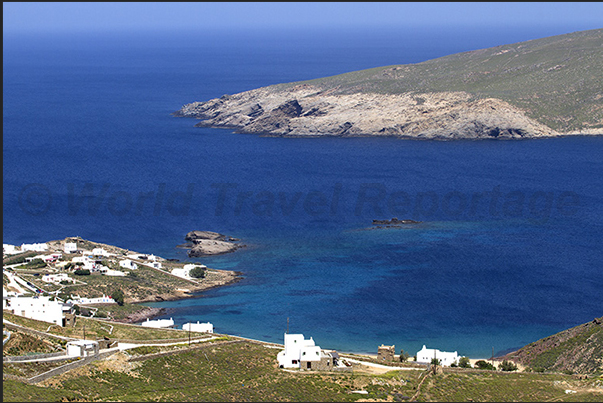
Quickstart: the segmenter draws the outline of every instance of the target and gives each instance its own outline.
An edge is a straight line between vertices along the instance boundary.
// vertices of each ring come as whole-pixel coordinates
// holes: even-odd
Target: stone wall
[[[30,361],[34,361],[47,358],[55,357],[59,357],[63,356],[67,358],[73,358],[71,357],[67,357],[65,351],[60,351],[62,352],[33,354],[21,356],[3,356],[3,362],[15,362]]]
[[[59,375],[68,371],[88,364],[94,361],[102,359],[117,352],[117,349],[112,351],[107,351],[99,354],[95,356],[83,358],[71,363],[66,364],[62,366],[48,371],[28,379],[27,382],[32,384],[38,383],[55,376]]]
[[[390,346],[386,346],[382,344],[382,345],[378,347],[378,351],[377,360],[379,361],[392,362],[394,361],[395,349],[395,345]]]
[[[300,361],[300,369],[304,370],[321,371],[329,371],[333,370],[333,360],[331,356],[327,357],[321,357],[321,361],[303,361],[305,360]],[[310,368],[308,368],[308,364],[310,364]]]

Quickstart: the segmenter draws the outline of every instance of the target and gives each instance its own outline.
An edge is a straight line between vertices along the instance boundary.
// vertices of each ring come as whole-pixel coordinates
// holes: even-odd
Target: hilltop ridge
[[[585,374],[603,372],[603,316],[591,321],[560,332],[529,344],[516,351],[507,354],[500,358],[513,361],[529,367],[536,371],[562,371]]]
[[[271,136],[391,136],[432,139],[532,138],[579,134],[603,134],[603,76],[603,29],[596,29],[455,54],[415,64],[380,67],[312,80],[273,85],[205,101],[186,104],[173,115],[203,119],[194,126],[204,127],[229,128],[241,133],[253,133]]]

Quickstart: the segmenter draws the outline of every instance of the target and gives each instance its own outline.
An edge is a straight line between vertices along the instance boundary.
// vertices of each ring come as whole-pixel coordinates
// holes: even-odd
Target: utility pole
[[[494,348],[492,345],[492,353],[491,362],[494,367]]]
[[[85,324],[84,322],[83,327],[83,339],[86,340],[86,335],[85,328],[86,330]]]
[[[289,317],[287,317],[287,323],[286,334],[288,334],[289,330]]]

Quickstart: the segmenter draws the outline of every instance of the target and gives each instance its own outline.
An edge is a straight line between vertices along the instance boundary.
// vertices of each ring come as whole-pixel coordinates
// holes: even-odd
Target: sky
[[[467,25],[500,26],[501,30],[528,25],[558,25],[566,27],[568,31],[603,28],[603,2],[397,2],[157,2],[57,2],[3,2],[3,34],[15,33],[131,31],[172,31],[198,29],[275,29],[294,28],[381,27],[443,25],[458,24]]]

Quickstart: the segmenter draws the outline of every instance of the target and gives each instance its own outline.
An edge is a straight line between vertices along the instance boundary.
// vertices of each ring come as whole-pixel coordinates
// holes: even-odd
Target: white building
[[[170,328],[174,326],[174,322],[172,318],[168,319],[165,319],[149,320],[148,317],[146,321],[141,323],[141,326],[145,327],[158,328]]]
[[[86,263],[84,262],[91,260],[86,256],[75,256],[77,257],[73,257],[71,261],[73,262],[71,263]]]
[[[312,337],[309,339],[304,339],[303,334],[284,334],[284,341],[285,349],[277,354],[278,365],[282,368],[301,368],[302,362],[306,362],[306,365],[307,369],[311,369],[311,363],[309,366],[307,362],[315,362],[319,363],[325,355],[319,346],[316,346]]]
[[[66,254],[70,254],[77,253],[77,243],[75,242],[65,242],[64,247],[64,251]]]
[[[143,260],[147,258],[148,257],[144,254],[129,254],[126,256],[130,259],[134,259]]]
[[[112,297],[104,295],[102,297],[92,298],[84,298],[77,296],[75,297],[72,295],[70,300],[67,302],[71,302],[75,304],[116,304],[116,302]]]
[[[60,253],[53,253],[49,255],[41,255],[35,256],[35,258],[39,258],[46,262],[54,262],[62,258],[62,254]]]
[[[36,251],[40,252],[47,251],[48,247],[47,243],[41,243],[25,244],[25,243],[21,245],[21,252],[30,251]]]
[[[173,270],[172,268],[171,274],[185,279],[190,279],[190,269],[178,268],[174,268]]]
[[[42,276],[41,280],[44,282],[57,284],[61,282],[62,281],[67,281],[73,283],[75,283],[75,279],[74,279],[70,277],[65,273],[53,273]]]
[[[71,306],[58,301],[51,301],[49,297],[41,296],[35,297],[13,297],[6,300],[6,309],[10,310],[13,314],[33,319],[51,323],[61,326],[65,325],[64,321],[65,315],[63,314],[71,312]]]
[[[197,267],[199,267],[204,269],[208,268],[204,265],[191,264],[187,264],[180,268],[176,268],[171,271],[171,274],[175,275],[179,277],[187,279],[191,279],[192,278],[190,275],[190,271]]]
[[[199,321],[196,322],[198,323],[187,323],[182,326],[183,331],[184,330],[196,332],[209,333],[213,333],[213,324],[209,322],[203,323],[199,323]]]
[[[21,251],[20,249],[19,251],[15,245],[7,244],[3,244],[3,254],[7,255],[20,253]]]
[[[96,260],[91,258],[87,256],[76,256],[70,261],[73,263],[83,263],[82,269],[86,269],[91,271],[97,271],[99,267]]]
[[[92,254],[96,256],[108,256],[108,252],[102,248],[95,248],[92,250]]]
[[[98,265],[98,270],[100,274],[110,276],[126,276],[126,273],[122,272],[123,271],[114,270],[102,265]]]
[[[99,351],[99,345],[97,341],[89,340],[76,340],[67,342],[66,347],[66,355],[74,357],[85,357],[98,355]]]
[[[444,352],[437,349],[427,349],[425,345],[423,345],[423,348],[417,352],[416,357],[417,357],[416,361],[420,363],[431,363],[432,359],[436,358],[436,359],[440,360],[442,366],[449,366],[453,363],[458,361],[459,357],[457,352]]]
[[[148,256],[148,260],[150,261],[150,266],[154,268],[160,269],[162,268],[162,264],[159,260],[159,258],[152,254]]]
[[[119,262],[120,266],[127,269],[136,270],[138,267],[132,260],[128,259],[124,259]]]

